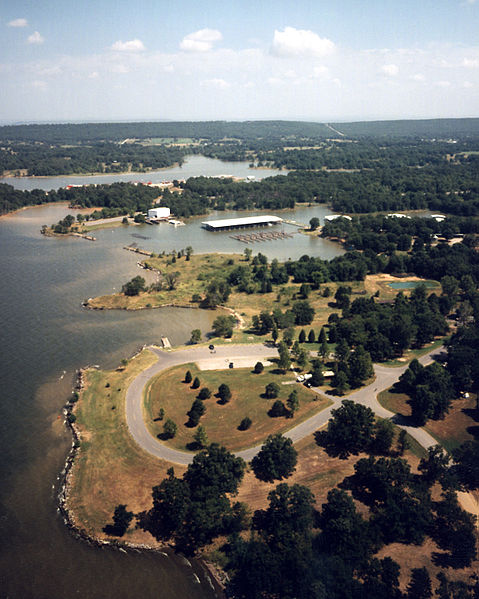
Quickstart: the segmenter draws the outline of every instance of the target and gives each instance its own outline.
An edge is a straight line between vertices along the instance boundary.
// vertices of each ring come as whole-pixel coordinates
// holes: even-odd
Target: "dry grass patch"
[[[449,413],[441,420],[429,420],[424,427],[435,439],[449,451],[460,445],[466,441],[479,438],[479,415],[476,409],[476,400],[473,394],[468,399],[462,398],[453,400]],[[378,399],[381,405],[392,412],[408,417],[411,417],[411,409],[409,403],[409,396],[402,393],[394,393],[390,389],[380,393]]]
[[[273,374],[274,367],[267,368],[261,375],[253,374],[251,368],[210,371],[201,371],[193,364],[187,364],[164,371],[152,380],[146,392],[145,405],[145,420],[150,431],[155,436],[162,433],[165,419],[170,418],[178,425],[178,432],[174,438],[166,442],[170,446],[184,450],[192,442],[196,429],[186,426],[188,419],[187,414],[200,389],[191,389],[191,384],[183,383],[185,372],[189,369],[193,377],[199,376],[201,387],[208,387],[213,395],[204,401],[206,411],[199,423],[205,428],[210,442],[216,442],[233,451],[244,449],[262,442],[269,434],[286,431],[315,413],[330,405],[330,400],[319,396],[300,384],[282,385],[281,382],[294,381],[295,374],[291,372],[284,374]],[[267,416],[274,400],[261,397],[265,390],[265,385],[274,381],[280,385],[279,399],[286,403],[288,396],[293,390],[297,390],[301,406],[293,418]],[[232,392],[232,399],[222,406],[215,395],[221,382],[227,384]],[[244,417],[250,417],[253,423],[248,431],[239,431],[238,426]],[[166,411],[163,421],[157,420],[161,407]]]
[[[130,361],[123,371],[106,371],[90,370],[85,374],[86,386],[75,409],[76,423],[81,436],[81,444],[72,470],[70,492],[68,504],[78,525],[94,536],[107,537],[101,530],[111,519],[115,506],[119,504],[127,504],[127,509],[136,513],[151,508],[151,488],[163,479],[170,464],[143,451],[130,436],[125,419],[125,391],[137,374],[156,362],[156,358],[150,351],[144,351]],[[138,530],[126,533],[124,539],[151,542],[151,537]],[[179,475],[185,470],[177,467]]]

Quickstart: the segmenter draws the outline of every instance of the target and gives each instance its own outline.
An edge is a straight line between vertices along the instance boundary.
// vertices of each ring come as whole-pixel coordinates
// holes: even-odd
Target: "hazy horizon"
[[[161,0],[139,0],[134,8],[123,0],[98,3],[88,0],[73,3],[51,0],[36,4],[23,0],[4,6],[0,15],[2,92],[0,108],[1,124],[24,123],[249,120],[277,120],[323,122],[343,122],[475,117],[479,107],[479,0],[433,0],[393,2],[342,0],[335,2],[314,1],[265,0],[258,5],[250,0],[223,2],[207,0],[200,4],[187,0],[172,3]]]

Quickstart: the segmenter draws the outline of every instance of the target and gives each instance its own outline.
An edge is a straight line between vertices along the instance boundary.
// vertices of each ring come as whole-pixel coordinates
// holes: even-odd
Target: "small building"
[[[225,219],[202,222],[203,227],[210,231],[221,231],[253,227],[260,227],[276,225],[283,222],[281,218],[276,216],[267,215],[265,216],[259,216],[245,217],[233,219]]]
[[[389,218],[408,218],[410,219],[411,217],[405,214],[401,213],[391,213],[386,216]]]
[[[446,218],[446,216],[441,214],[433,214],[429,216],[437,222],[443,222]]]
[[[168,207],[157,207],[148,210],[148,218],[151,219],[162,219],[169,218],[171,213],[170,212],[170,208]]]
[[[326,222],[330,222],[336,220],[340,218],[343,218],[350,221],[352,220],[352,217],[351,217],[347,215],[334,214],[332,215],[328,215],[324,217],[324,219]]]

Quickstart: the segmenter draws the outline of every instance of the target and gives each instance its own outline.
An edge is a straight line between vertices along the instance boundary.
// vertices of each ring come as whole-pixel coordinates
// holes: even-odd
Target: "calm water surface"
[[[193,328],[210,331],[214,313],[196,310],[163,309],[133,313],[83,310],[80,303],[87,297],[111,292],[139,273],[136,254],[124,251],[121,246],[135,242],[154,251],[178,249],[191,245],[196,253],[208,251],[243,251],[245,246],[224,233],[210,233],[201,228],[201,219],[194,219],[183,227],[174,228],[170,225],[126,227],[96,232],[97,242],[89,242],[74,238],[45,238],[39,234],[40,226],[58,221],[69,212],[65,206],[46,206],[29,209],[0,220],[0,260],[2,279],[0,299],[2,319],[0,334],[2,344],[0,414],[0,466],[2,474],[0,493],[0,597],[30,599],[67,599],[77,596],[88,599],[159,598],[165,599],[206,598],[215,596],[200,566],[194,562],[191,568],[180,559],[145,553],[123,553],[110,549],[97,549],[75,539],[66,528],[56,510],[57,479],[71,444],[71,437],[62,424],[61,409],[70,392],[75,370],[82,365],[96,364],[109,369],[144,344],[156,342],[166,334],[175,345],[186,342]],[[295,233],[290,240],[250,245],[254,252],[260,251],[272,258],[296,258],[305,253],[329,258],[342,252],[334,244]],[[320,206],[279,214],[306,223],[313,215],[321,218],[330,211]],[[223,212],[220,217],[231,217],[235,214]],[[222,164],[222,172],[233,173]],[[198,575],[200,583],[195,582],[194,573]],[[285,224],[291,233],[296,229]]]
[[[57,189],[71,184],[112,183],[116,181],[121,181],[125,182],[134,181],[159,183],[165,180],[185,179],[189,177],[205,175],[211,176],[228,175],[243,178],[253,175],[257,180],[280,174],[286,175],[288,171],[273,169],[251,169],[248,162],[226,162],[197,155],[186,156],[183,165],[146,173],[115,174],[84,176],[72,176],[0,178],[1,182],[10,184],[18,189],[24,190],[41,189],[46,190]]]

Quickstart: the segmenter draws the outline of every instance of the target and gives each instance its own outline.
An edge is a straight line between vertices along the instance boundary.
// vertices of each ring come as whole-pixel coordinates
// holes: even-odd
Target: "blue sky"
[[[5,122],[166,119],[191,120],[276,118],[326,121],[479,116],[479,0],[353,0],[241,1],[139,0],[132,2],[104,0],[0,2],[0,119]]]

